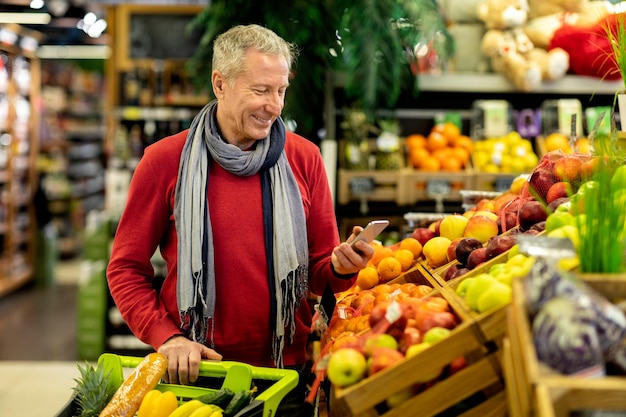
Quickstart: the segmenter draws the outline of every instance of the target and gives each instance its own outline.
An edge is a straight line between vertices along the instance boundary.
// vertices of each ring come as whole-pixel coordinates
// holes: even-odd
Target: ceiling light
[[[32,0],[30,3],[30,7],[33,9],[41,9],[44,5],[44,1],[42,0]]]
[[[46,13],[28,13],[6,12],[0,12],[0,23],[30,24],[37,25],[35,24],[40,24],[44,25],[49,23],[51,19],[50,14]]]

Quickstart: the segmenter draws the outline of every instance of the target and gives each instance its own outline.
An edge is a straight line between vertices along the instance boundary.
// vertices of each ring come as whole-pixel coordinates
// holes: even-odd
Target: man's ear
[[[223,94],[226,81],[225,79],[219,71],[213,71],[212,76],[212,81],[213,91],[216,97],[219,98]]]

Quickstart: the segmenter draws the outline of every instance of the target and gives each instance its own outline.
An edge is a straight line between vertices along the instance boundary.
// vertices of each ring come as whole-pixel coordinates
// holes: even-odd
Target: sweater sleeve
[[[352,286],[356,275],[339,275],[334,272],[331,261],[331,254],[333,250],[340,242],[335,212],[327,174],[319,148],[313,143],[298,137],[303,143],[297,143],[298,151],[304,151],[305,157],[294,155],[295,163],[292,163],[292,168],[300,184],[303,200],[308,212],[307,221],[307,229],[309,248],[309,285],[312,292],[317,295],[322,295],[326,285],[329,284],[334,293],[346,290]]]
[[[134,172],[129,188],[126,205],[117,227],[107,271],[107,278],[111,294],[118,309],[131,330],[139,339],[157,349],[162,343],[180,331],[177,324],[153,287],[154,270],[150,260],[160,243],[166,243],[174,228],[171,202],[176,180],[179,154],[158,141],[159,146],[149,147]]]

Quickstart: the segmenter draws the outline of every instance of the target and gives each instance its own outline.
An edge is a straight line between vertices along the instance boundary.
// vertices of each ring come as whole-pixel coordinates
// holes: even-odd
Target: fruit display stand
[[[499,316],[494,320],[490,314],[479,317],[472,316],[459,297],[448,288],[441,286],[424,265],[418,262],[413,268],[392,282],[398,283],[407,282],[430,285],[434,288],[432,296],[444,297],[460,323],[451,332],[449,336],[416,355],[405,359],[398,364],[362,380],[356,384],[345,388],[332,387],[330,401],[330,416],[383,416],[387,417],[413,415],[417,409],[420,416],[432,416],[447,412],[453,415],[474,416],[505,416],[507,412],[506,396],[502,375],[500,352],[494,342],[505,331],[498,328],[499,323],[504,321],[504,313],[498,311]],[[435,374],[448,367],[460,357],[464,357],[468,366],[434,383],[430,382],[427,387],[404,401],[392,406],[386,400],[390,397],[401,396],[417,384],[423,383],[423,375]]]
[[[419,416],[433,416],[450,409],[455,415],[463,413],[464,416],[506,416],[506,396],[501,380],[501,364],[474,320],[469,319],[462,311],[456,310],[461,322],[446,339],[442,340],[419,354],[406,359],[401,363],[371,376],[352,386],[343,389],[333,388],[330,403],[331,416],[401,416],[410,415],[419,409]],[[465,356],[469,363],[467,367],[440,381],[394,407],[387,409],[380,409],[380,404],[384,404],[388,398],[397,395],[419,383],[424,374],[435,374],[451,364],[458,356]],[[451,294],[442,291],[441,296],[447,299],[454,298]]]
[[[224,361],[202,361],[200,365],[200,376],[214,379],[221,386],[213,388],[187,385],[188,386],[162,383],[157,384],[156,389],[160,391],[173,391],[181,404],[182,403],[221,388],[228,388],[236,392],[242,390],[249,389],[257,380],[271,383],[269,387],[258,393],[249,405],[236,414],[237,417],[256,416],[270,417],[274,415],[282,398],[297,385],[299,376],[296,370],[257,367],[238,362]],[[122,383],[127,374],[129,369],[137,367],[144,358],[140,357],[122,356],[106,353],[99,357],[98,364],[104,366],[105,370],[111,374],[109,383],[117,389]],[[73,397],[63,410],[55,417],[71,417],[77,415],[78,405]]]
[[[594,378],[585,378],[560,375],[548,370],[538,361],[532,338],[531,327],[522,283],[518,281],[513,283],[513,301],[507,316],[507,336],[504,341],[504,374],[508,389],[508,400],[511,417],[564,417],[572,415],[583,410],[588,412],[596,410],[607,411],[620,411],[622,416],[626,409],[626,378],[613,376]],[[594,288],[611,300],[616,295],[615,286],[621,287],[616,293],[623,295],[626,291],[626,281],[622,278],[621,282],[608,278],[611,285],[603,286],[597,278]]]

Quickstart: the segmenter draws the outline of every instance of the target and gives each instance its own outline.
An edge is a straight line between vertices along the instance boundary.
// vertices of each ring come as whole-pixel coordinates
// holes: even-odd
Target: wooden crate
[[[389,171],[363,170],[355,170],[339,169],[337,176],[337,200],[338,204],[345,205],[352,201],[360,201],[364,197],[367,201],[388,202],[395,202],[402,205],[404,200],[400,195],[401,191],[400,186],[402,174],[405,170]],[[371,192],[362,195],[355,191],[359,182],[370,183],[374,186]]]
[[[476,171],[475,174],[475,190],[481,191],[502,192],[509,190],[512,182],[519,174],[496,174]]]
[[[460,305],[455,294],[442,287],[433,293],[445,298],[461,322],[449,336],[417,355],[406,359],[401,363],[365,379],[355,385],[342,389],[333,387],[330,402],[330,415],[339,417],[350,416],[382,416],[387,417],[417,415],[425,417],[437,415],[447,410],[455,410],[453,415],[474,416],[506,416],[506,393],[502,382],[501,353],[494,345],[488,334],[484,334],[481,329],[481,324],[470,318]],[[392,408],[380,406],[391,396],[411,387],[418,382],[421,375],[442,369],[461,356],[469,362],[467,367],[430,386],[416,395]]]
[[[470,168],[459,172],[446,172],[442,171],[434,172],[430,172],[418,170],[404,170],[400,178],[400,183],[398,184],[399,192],[398,194],[400,199],[398,204],[407,205],[412,205],[419,201],[430,200],[435,199],[428,192],[429,187],[440,183],[449,188],[449,193],[444,197],[444,201],[451,201],[458,202],[462,201],[461,190],[470,190],[475,188],[474,185],[475,180],[473,170]]]
[[[507,335],[503,344],[503,357],[505,381],[508,387],[507,394],[510,417],[566,417],[577,411],[610,410],[618,410],[626,412],[626,378],[613,376],[589,379],[566,376],[552,372],[541,365],[537,358],[532,338],[531,325],[526,307],[526,302],[522,282],[516,281],[513,285],[513,302],[507,313]]]

